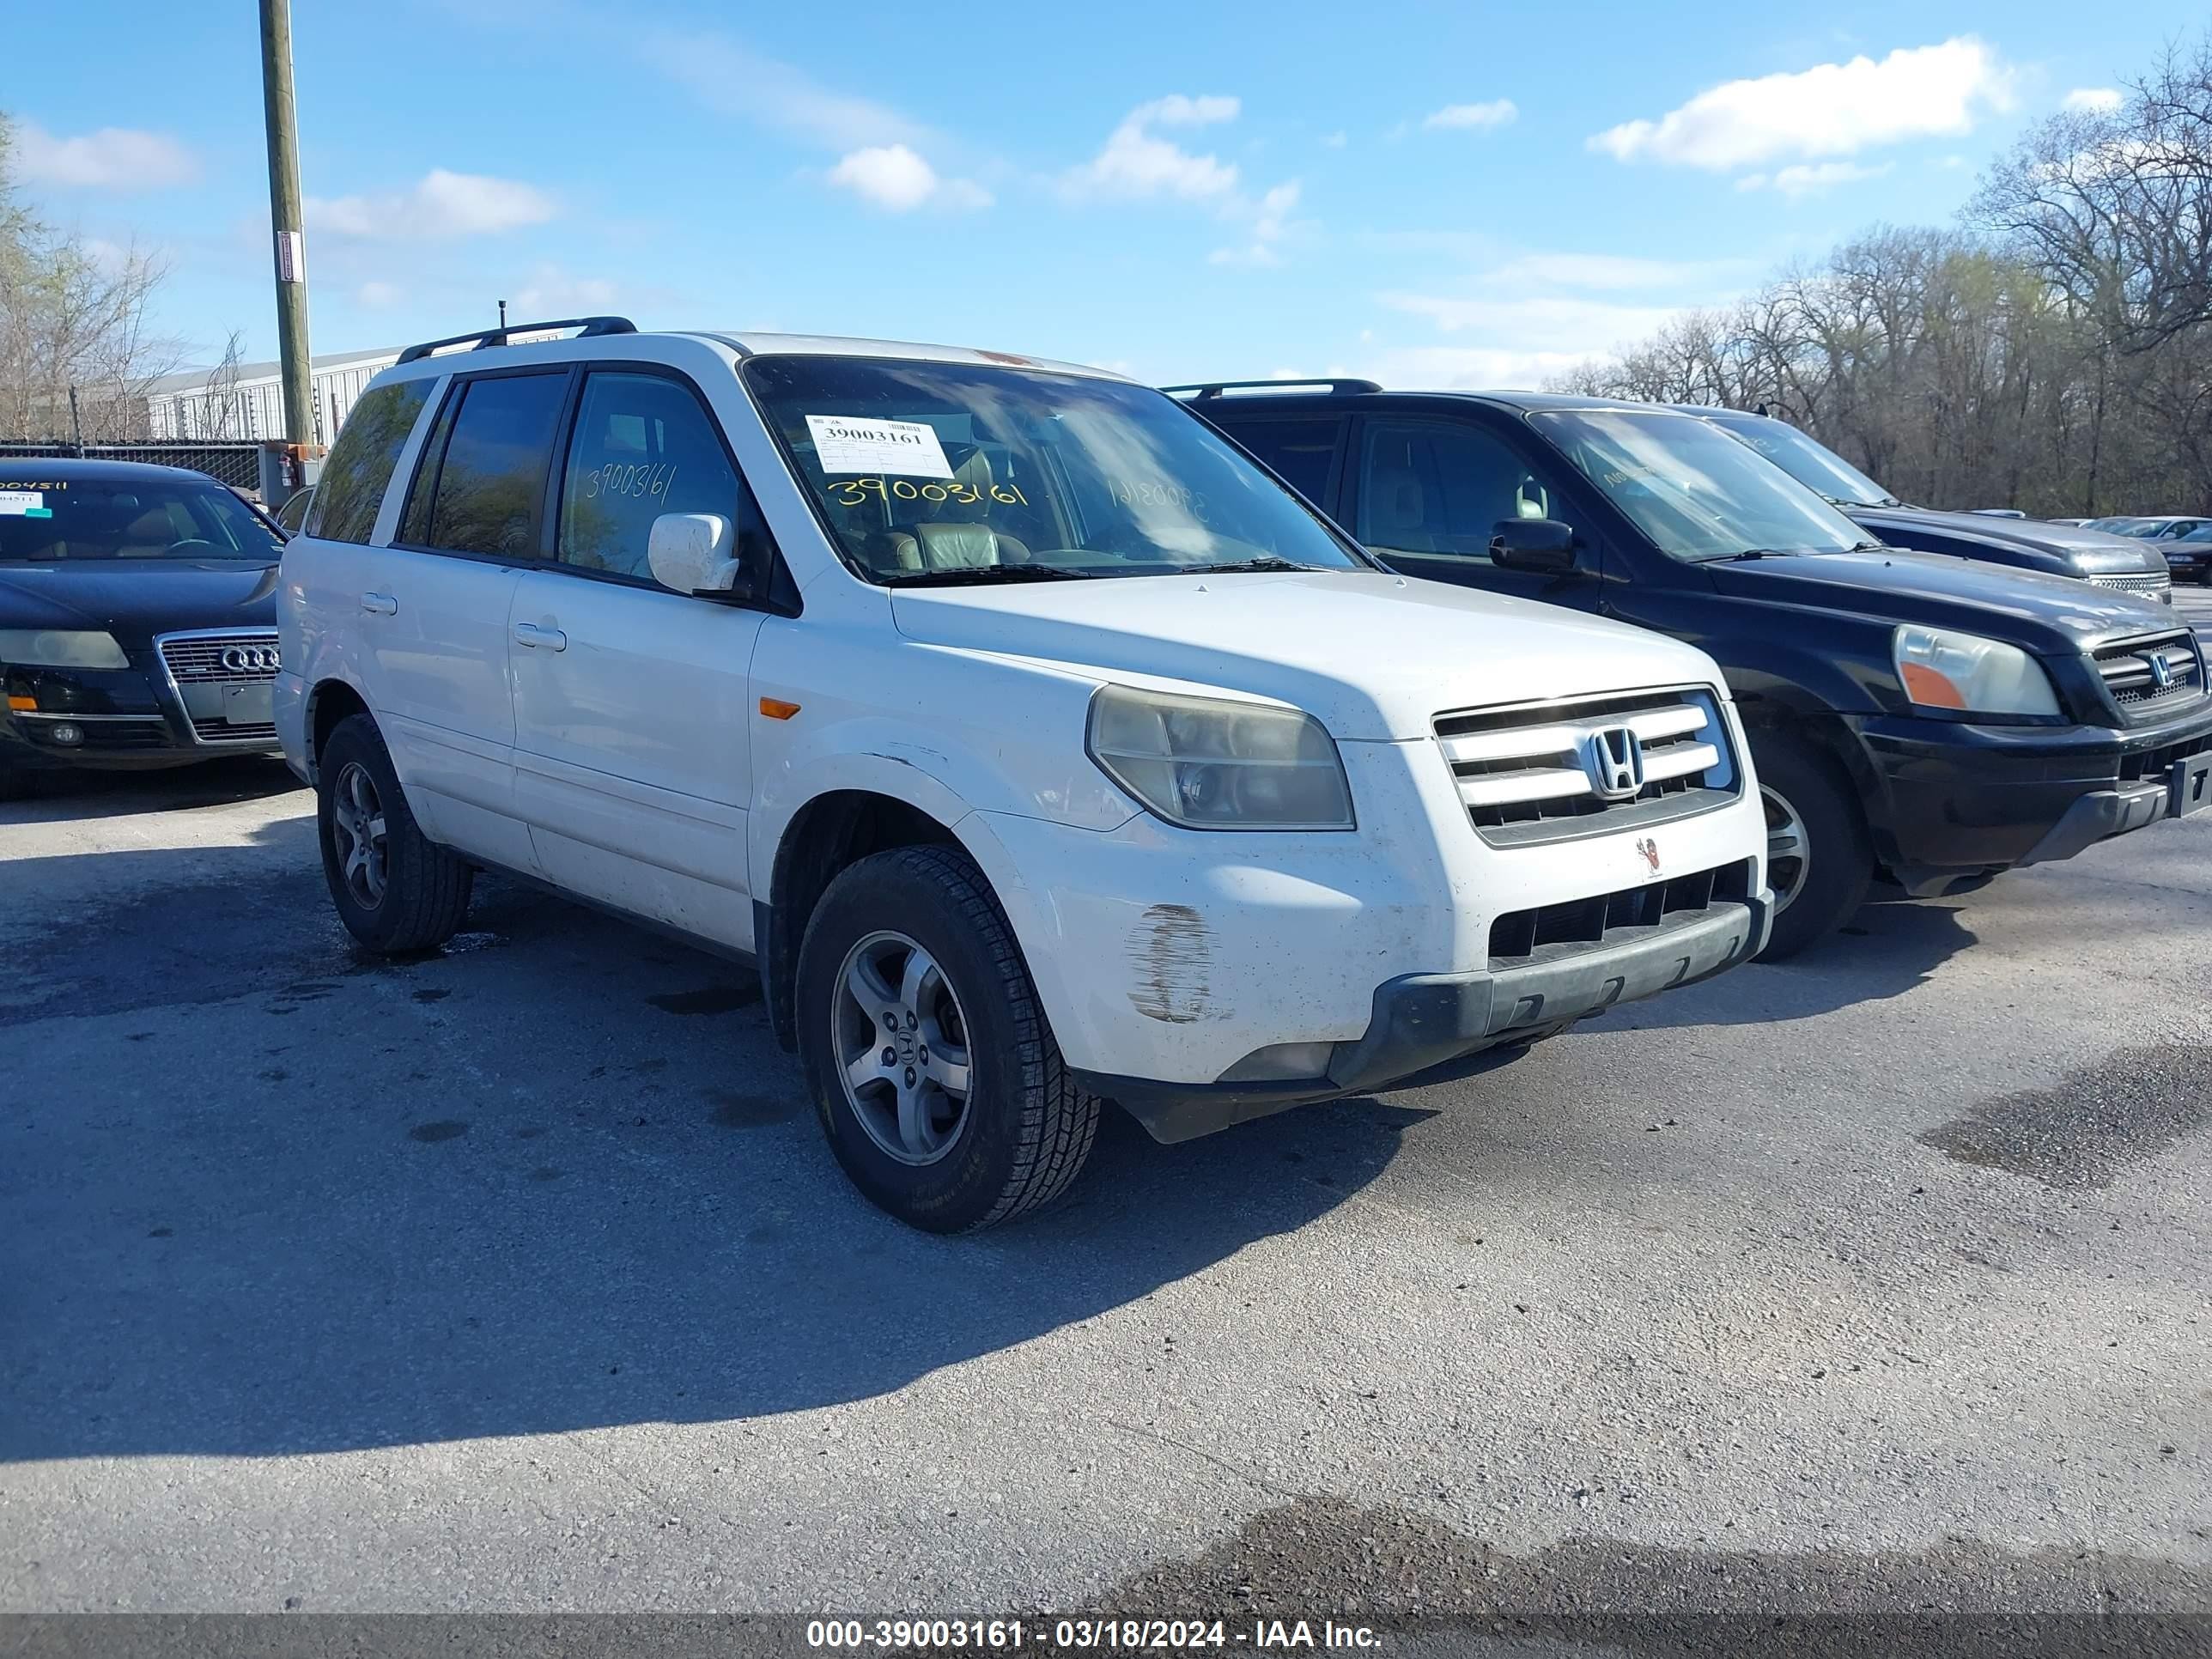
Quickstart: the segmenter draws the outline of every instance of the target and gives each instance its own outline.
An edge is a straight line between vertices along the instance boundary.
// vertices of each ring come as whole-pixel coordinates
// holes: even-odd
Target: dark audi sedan
[[[0,797],[21,791],[33,774],[62,769],[152,769],[234,755],[277,752],[270,701],[278,662],[273,597],[282,533],[234,493],[200,472],[149,465],[75,459],[0,460],[0,679],[7,699],[0,717]]]

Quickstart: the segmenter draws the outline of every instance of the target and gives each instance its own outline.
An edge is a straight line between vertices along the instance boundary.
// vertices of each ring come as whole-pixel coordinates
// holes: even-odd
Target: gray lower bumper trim
[[[2165,817],[2168,810],[2170,784],[2162,780],[2108,790],[2100,790],[2081,796],[2021,862],[2022,866],[2068,860],[2101,840],[2141,829]]]
[[[1555,957],[1497,971],[1401,976],[1376,988],[1370,1027],[1362,1039],[1337,1044],[1326,1077],[1273,1083],[1187,1084],[1085,1072],[1075,1073],[1085,1088],[1122,1104],[1162,1142],[1181,1141],[1300,1104],[1380,1089],[1446,1062],[1532,1036],[1549,1026],[1692,982],[1749,960],[1765,945],[1771,920],[1771,896],[1763,893],[1747,902],[1722,904],[1649,927],[1620,930],[1601,946],[1559,947]]]

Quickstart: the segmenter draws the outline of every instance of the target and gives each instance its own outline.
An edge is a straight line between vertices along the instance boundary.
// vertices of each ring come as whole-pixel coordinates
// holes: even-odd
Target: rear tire
[[[795,976],[799,1047],[814,1102],[834,1154],[856,1188],[885,1212],[923,1231],[954,1234],[993,1225],[1039,1209],[1063,1194],[1092,1150],[1101,1103],[1069,1076],[1008,923],[981,872],[961,851],[923,845],[877,854],[843,870],[823,893],[806,926]]]
[[[1794,957],[1850,919],[1864,901],[1874,872],[1871,842],[1859,806],[1839,769],[1831,759],[1797,739],[1775,733],[1754,732],[1751,742],[1769,824],[1768,881],[1777,903],[1770,939],[1759,959],[1773,963]]]
[[[382,955],[421,951],[446,942],[465,921],[474,876],[472,866],[423,836],[409,808],[381,735],[370,716],[358,713],[341,721],[325,745],[318,767],[318,829],[326,881],[340,919],[358,943]]]

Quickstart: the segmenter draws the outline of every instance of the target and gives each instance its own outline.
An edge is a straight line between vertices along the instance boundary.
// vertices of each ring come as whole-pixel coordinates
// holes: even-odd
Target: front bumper
[[[1704,979],[1753,958],[1767,940],[1771,896],[1763,891],[1751,898],[1644,928],[1619,930],[1635,937],[1499,972],[1404,975],[1375,988],[1368,1030],[1358,1040],[1334,1043],[1325,1075],[1270,1084],[1176,1085],[1109,1074],[1078,1072],[1084,1086],[1124,1106],[1164,1143],[1188,1139],[1291,1107],[1386,1088],[1437,1066],[1530,1037],[1547,1028]]]
[[[1146,816],[1103,832],[1006,812],[973,812],[954,826],[1004,905],[1067,1066],[1168,1134],[1195,1133],[1301,1101],[1347,1094],[1713,970],[1753,954],[1763,935],[1765,818],[1754,786],[1723,807],[1638,829],[1510,848],[1490,845],[1474,830],[1449,765],[1433,740],[1340,744],[1361,820],[1357,832],[1217,835],[1171,829]],[[1188,1098],[1213,1103],[1192,1129],[1142,1103]],[[1689,917],[1737,906],[1705,932],[1683,932]]]
[[[127,646],[130,667],[97,671],[11,665],[0,669],[7,698],[0,706],[0,767],[23,772],[160,769],[234,756],[275,753],[277,746],[274,733],[240,740],[211,740],[194,726],[194,717],[220,713],[220,704],[206,702],[209,688],[179,689],[149,646]]]
[[[1874,775],[1866,800],[1878,859],[1911,893],[1934,896],[1997,871],[2069,858],[2099,841],[2142,829],[2166,817],[2176,764],[2212,750],[2212,708],[2202,707],[2179,720],[2144,728],[1998,726],[1887,717],[1858,721],[1856,731]]]

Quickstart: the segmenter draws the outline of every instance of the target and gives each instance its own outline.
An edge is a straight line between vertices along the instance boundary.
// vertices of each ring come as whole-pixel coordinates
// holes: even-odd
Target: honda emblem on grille
[[[1583,764],[1595,793],[1601,799],[1613,801],[1631,799],[1643,791],[1646,779],[1642,741],[1630,726],[1618,726],[1600,728],[1590,732],[1584,744]]]
[[[2148,664],[2154,686],[2160,690],[2170,689],[2174,682],[2174,672],[2162,652],[2144,653],[2142,659]]]
[[[1647,837],[1641,838],[1635,843],[1636,848],[1644,860],[1650,872],[1656,875],[1661,869],[1661,852],[1655,840]]]

